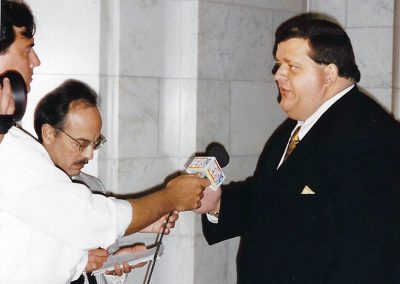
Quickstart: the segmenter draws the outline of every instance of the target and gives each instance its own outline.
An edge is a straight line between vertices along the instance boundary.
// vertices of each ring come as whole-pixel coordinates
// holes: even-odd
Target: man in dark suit
[[[273,53],[277,64],[273,71],[280,95],[280,106],[289,116],[269,139],[260,157],[254,175],[241,182],[230,183],[217,192],[207,191],[198,213],[209,213],[203,216],[203,230],[207,241],[211,244],[241,235],[241,245],[238,256],[238,283],[330,283],[400,283],[400,125],[375,102],[357,89],[356,82],[360,81],[360,73],[356,64],[350,39],[340,26],[315,14],[303,14],[285,21],[276,31]]]

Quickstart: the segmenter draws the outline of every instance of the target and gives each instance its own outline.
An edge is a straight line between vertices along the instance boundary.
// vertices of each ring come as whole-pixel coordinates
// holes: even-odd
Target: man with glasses
[[[190,210],[199,207],[203,189],[210,184],[208,180],[193,176],[180,176],[168,182],[164,189],[140,198],[123,200],[107,198],[101,195],[93,194],[82,184],[72,183],[70,177],[78,175],[87,161],[93,158],[93,151],[101,145],[104,140],[101,136],[101,120],[97,105],[97,94],[82,82],[71,80],[63,84],[48,95],[48,108],[39,104],[42,114],[37,113],[35,126],[39,133],[40,143],[20,128],[11,127],[0,145],[0,221],[0,278],[2,283],[29,283],[34,284],[67,283],[78,278],[87,265],[88,259],[88,250],[99,247],[106,248],[113,244],[119,237],[143,230],[169,212]],[[150,229],[159,233],[162,229],[161,221]],[[56,99],[62,96],[61,102]]]
[[[81,172],[81,170],[93,157],[94,151],[99,149],[107,140],[101,133],[101,119],[97,105],[97,96],[95,92],[83,83],[73,80],[69,80],[42,98],[36,107],[34,123],[39,142],[43,144],[54,164],[63,171],[75,181],[84,184],[95,193],[106,194],[105,189],[100,180],[90,175]],[[93,249],[89,251],[89,260],[85,268],[85,273],[77,280],[72,282],[75,284],[84,283],[85,278],[91,283],[103,283],[119,281],[122,284],[127,274],[120,274],[130,272],[131,268],[126,262],[121,269],[117,264],[114,269],[117,276],[109,275],[98,275],[96,278],[89,273],[98,268],[107,260],[108,254],[106,249]],[[121,249],[116,253],[118,254],[146,249],[144,246],[135,246]],[[168,226],[172,227],[178,215],[173,215]],[[152,228],[146,228],[141,232],[153,232]],[[118,244],[114,243],[112,250],[114,251],[118,249]],[[157,229],[157,223],[150,225]],[[162,218],[157,222],[163,221]]]

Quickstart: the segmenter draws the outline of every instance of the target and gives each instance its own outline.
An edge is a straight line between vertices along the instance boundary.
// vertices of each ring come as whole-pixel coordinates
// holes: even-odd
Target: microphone
[[[206,150],[205,155],[195,157],[187,168],[185,172],[192,173],[200,173],[204,177],[208,178],[210,182],[210,186],[213,190],[217,190],[225,179],[225,175],[222,169],[224,167],[229,163],[229,155],[223,145],[216,142],[212,142],[207,146]]]
[[[211,183],[210,187],[214,190],[217,190],[224,180],[225,179],[225,175],[222,170],[229,162],[230,158],[226,150],[222,144],[216,142],[212,142],[206,147],[206,151],[204,156],[195,157],[191,163],[186,170],[186,172],[191,173],[201,173],[203,177],[207,177]],[[157,235],[156,242],[157,247],[153,259],[149,265],[148,270],[145,276],[144,283],[149,284],[150,282],[155,265],[167,224],[172,212],[170,212],[165,221],[162,230],[162,232]]]

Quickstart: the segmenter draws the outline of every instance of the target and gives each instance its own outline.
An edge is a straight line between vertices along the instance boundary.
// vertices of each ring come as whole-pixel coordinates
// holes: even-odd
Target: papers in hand
[[[126,262],[130,265],[134,265],[139,263],[148,261],[153,259],[157,246],[142,252],[134,253],[129,253],[118,255],[110,255],[107,260],[103,265],[103,266],[93,272],[93,276],[101,273],[105,273],[105,271],[109,271],[114,270],[114,266],[117,265],[121,265]],[[157,258],[160,258],[163,253],[164,247],[162,243],[161,245],[158,254]]]

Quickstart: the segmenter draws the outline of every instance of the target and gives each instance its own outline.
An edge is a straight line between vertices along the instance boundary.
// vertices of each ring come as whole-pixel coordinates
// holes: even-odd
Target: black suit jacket
[[[356,283],[400,283],[400,125],[371,99],[354,88],[329,108],[300,142],[287,161],[276,169],[296,121],[288,119],[276,130],[267,143],[261,155],[254,175],[245,181],[223,185],[219,223],[211,224],[203,215],[203,230],[207,240],[210,244],[241,235],[241,244],[238,256],[238,283],[327,283],[331,284]],[[316,194],[302,194],[305,186],[309,187]]]

